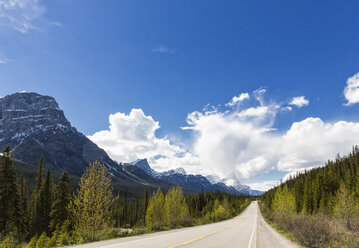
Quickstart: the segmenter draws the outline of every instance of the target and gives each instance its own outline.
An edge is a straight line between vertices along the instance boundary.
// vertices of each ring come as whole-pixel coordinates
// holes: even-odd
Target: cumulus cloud
[[[146,116],[141,109],[132,109],[130,114],[121,113],[111,114],[109,117],[109,129],[100,131],[88,137],[100,147],[104,149],[109,155],[113,159],[119,162],[130,162],[140,158],[147,158],[156,167],[161,170],[164,164],[166,164],[165,169],[174,164],[186,167],[189,165],[194,163],[194,158],[183,148],[181,144],[171,144],[170,140],[166,137],[162,138],[157,138],[155,132],[160,128],[159,123],[150,116]]]
[[[248,93],[242,93],[238,96],[234,96],[231,101],[226,104],[226,106],[231,106],[229,107],[235,106],[239,104],[245,100],[248,99],[250,99],[250,97]]]
[[[255,190],[266,191],[270,189],[279,185],[279,182],[277,181],[265,181],[261,182],[251,183],[247,183],[245,184],[251,188],[251,189]]]
[[[284,179],[300,171],[323,165],[329,159],[334,159],[338,153],[343,154],[348,153],[353,145],[359,144],[359,123],[346,121],[326,122],[319,118],[310,117],[298,122],[294,122],[287,130],[277,130],[274,125],[277,115],[286,113],[281,105],[268,99],[263,89],[252,93],[251,97],[256,100],[251,106],[246,108],[240,105],[236,108],[206,106],[202,111],[195,111],[187,115],[187,126],[181,128],[190,131],[193,135],[193,143],[186,146],[180,143],[171,143],[168,137],[157,137],[156,132],[160,127],[159,123],[150,116],[145,115],[141,109],[133,109],[129,114],[117,113],[109,116],[109,129],[98,132],[88,137],[106,151],[114,159],[120,162],[128,162],[140,158],[148,158],[151,164],[160,171],[180,167],[184,168],[190,173],[209,175],[216,175],[223,179],[235,177],[240,180],[252,179],[264,173],[273,170],[288,172]],[[254,189],[266,188],[276,185],[272,182],[258,182]]]
[[[40,0],[0,0],[0,25],[5,26],[18,31],[24,34],[32,30],[37,30],[42,29],[51,25],[54,26],[62,26],[61,22],[50,22],[45,20],[44,15],[46,11],[45,7]]]
[[[263,96],[259,100],[259,106],[240,110],[205,113],[197,111],[189,114],[187,119],[188,125],[187,129],[191,129],[195,134],[196,139],[193,145],[193,152],[199,158],[200,164],[221,177],[235,174],[238,179],[248,179],[253,178],[266,171],[275,170],[290,172],[297,171],[323,165],[329,159],[335,157],[337,153],[345,154],[350,151],[352,146],[359,143],[359,123],[343,121],[328,123],[316,118],[309,117],[299,122],[295,122],[288,130],[277,131],[273,125],[277,115],[281,113],[282,107],[275,103],[265,105],[265,100]]]
[[[293,105],[299,108],[303,107],[304,106],[309,105],[309,100],[305,99],[305,96],[300,96],[296,97],[293,97],[289,103],[289,105]]]
[[[177,50],[175,49],[173,49],[163,45],[159,45],[152,49],[152,52],[157,53],[169,54],[173,54],[177,52]]]
[[[347,101],[346,106],[349,106],[359,102],[359,73],[356,74],[348,79],[346,83],[347,84],[344,90],[344,95]]]

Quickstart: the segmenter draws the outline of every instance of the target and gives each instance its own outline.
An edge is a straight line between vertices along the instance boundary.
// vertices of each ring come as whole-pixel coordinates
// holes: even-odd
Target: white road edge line
[[[248,247],[249,248],[251,248],[253,239],[257,224],[257,220],[258,212],[256,207],[256,214],[255,221],[251,236],[250,241]],[[256,242],[254,243],[255,245],[256,248]]]

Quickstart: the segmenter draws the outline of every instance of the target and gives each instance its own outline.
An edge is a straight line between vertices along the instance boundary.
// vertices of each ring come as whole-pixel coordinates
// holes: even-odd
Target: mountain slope
[[[123,188],[156,188],[159,186],[165,190],[172,186],[170,183],[139,173],[134,173],[138,168],[132,165],[123,166],[114,161],[101,149],[84,135],[72,127],[57,103],[54,98],[36,93],[17,93],[0,98],[0,147],[1,151],[7,146],[11,147],[14,158],[27,164],[36,165],[42,155],[45,160],[44,168],[54,171],[67,171],[71,174],[77,176],[81,176],[88,164],[93,161],[98,161],[103,163],[109,168],[109,172],[113,175],[113,181]]]
[[[217,190],[224,192],[235,194],[258,195],[263,192],[257,191],[252,191],[249,186],[241,185],[237,180],[235,186],[227,185],[218,179],[217,181],[212,177],[212,181],[205,177],[201,175],[188,175],[183,168],[179,168],[163,172],[158,172],[151,168],[146,158],[135,161],[131,163],[139,168],[144,172],[152,177],[157,178],[175,185],[179,185],[185,188],[191,189],[197,192],[206,191],[213,192]]]

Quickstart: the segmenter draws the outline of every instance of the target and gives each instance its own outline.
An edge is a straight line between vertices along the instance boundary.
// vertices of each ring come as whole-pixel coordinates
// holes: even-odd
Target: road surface
[[[218,248],[216,247],[231,248],[283,248],[300,247],[283,237],[265,222],[259,210],[257,202],[252,202],[248,208],[240,215],[232,219],[212,224],[172,230],[117,239],[97,242],[83,245],[72,246],[78,248],[166,248]]]

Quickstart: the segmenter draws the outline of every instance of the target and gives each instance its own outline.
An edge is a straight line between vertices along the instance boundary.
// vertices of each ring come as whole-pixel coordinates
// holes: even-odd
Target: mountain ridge
[[[251,187],[240,184],[238,180],[236,181],[234,185],[228,185],[222,180],[213,176],[209,178],[201,175],[197,175],[187,174],[183,168],[179,168],[166,171],[162,172],[159,172],[151,168],[147,160],[148,159],[138,159],[130,163],[136,166],[151,176],[171,183],[177,185],[194,190],[198,192],[205,191],[210,191],[212,192],[218,190],[225,192],[236,194],[243,194],[256,196],[262,194],[263,192],[255,190],[249,189]]]
[[[71,125],[65,116],[64,112],[53,97],[32,92],[19,92],[0,98],[0,146],[1,152],[7,145],[12,148],[13,157],[17,160],[26,164],[36,165],[40,157],[43,156],[45,160],[44,168],[54,171],[62,172],[66,170],[71,174],[77,176],[81,176],[90,162],[97,161],[104,163],[109,168],[109,173],[113,176],[113,180],[123,184],[123,186],[130,185],[137,187],[156,187],[160,186],[165,190],[174,185],[180,185],[185,188],[198,192],[202,191],[214,191],[219,190],[225,192],[237,194],[241,192],[247,194],[251,194],[250,189],[245,192],[239,188],[239,183],[237,188],[227,185],[223,181],[211,182],[205,177],[201,175],[189,175],[182,167],[164,172],[158,172],[152,169],[146,159],[138,160],[131,163],[119,163],[111,159],[106,152]]]
[[[118,163],[110,158],[104,150],[100,148],[74,127],[70,123],[66,118],[55,99],[52,97],[32,92],[24,92],[10,95],[0,98],[0,146],[1,152],[7,146],[11,146],[13,156],[15,160],[31,165],[36,165],[42,155],[45,160],[44,167],[49,170],[61,172],[66,170],[71,174],[78,177],[82,175],[90,162],[97,161],[105,164],[108,168],[110,173],[113,177],[113,181],[121,185],[122,188],[132,188],[130,190],[137,188],[150,188],[155,189],[159,186],[165,190],[173,186],[170,183],[141,174],[136,167],[124,169],[123,165]]]

